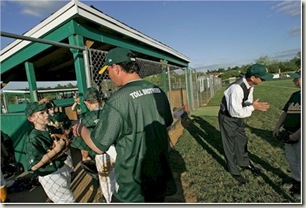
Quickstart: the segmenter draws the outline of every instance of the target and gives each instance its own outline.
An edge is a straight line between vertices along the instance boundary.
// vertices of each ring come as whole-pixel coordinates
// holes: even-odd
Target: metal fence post
[[[87,87],[91,87],[92,86],[91,81],[90,67],[88,55],[88,49],[86,46],[84,51],[83,49],[83,55],[85,70],[86,79],[86,83]]]

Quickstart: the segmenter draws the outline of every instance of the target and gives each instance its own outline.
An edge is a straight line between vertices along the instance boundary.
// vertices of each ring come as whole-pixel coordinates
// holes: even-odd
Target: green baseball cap
[[[33,113],[45,110],[46,109],[50,108],[50,104],[48,103],[44,103],[40,104],[37,102],[32,102],[34,103],[29,103],[26,108],[25,111],[25,113],[26,117],[30,117]]]
[[[61,112],[57,112],[59,113],[55,113],[54,116],[50,117],[50,120],[54,123],[58,122],[58,124],[59,122],[64,129],[69,129],[69,127],[70,127],[72,123],[68,116],[65,113]],[[56,127],[57,128],[60,126]]]
[[[83,96],[84,100],[96,100],[100,99],[100,95],[99,91],[95,88],[93,87],[89,87],[91,88],[87,88],[86,91],[85,91]]]
[[[246,73],[246,77],[250,77],[253,76],[261,78],[263,81],[272,79],[273,77],[273,75],[267,72],[267,68],[264,65],[260,64],[254,64],[252,65],[248,68]]]
[[[300,78],[301,76],[301,71],[298,71],[294,73],[290,73],[289,76],[292,78]]]
[[[135,58],[131,57],[132,52],[130,50],[123,48],[118,48],[120,47],[112,49],[107,53],[104,65],[99,72],[99,74],[103,74],[107,68],[109,66],[113,64],[117,64],[119,63],[131,61],[135,61]]]

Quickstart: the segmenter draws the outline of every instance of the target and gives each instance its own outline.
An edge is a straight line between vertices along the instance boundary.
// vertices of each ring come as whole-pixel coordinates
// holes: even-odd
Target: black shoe
[[[250,166],[246,166],[242,167],[244,169],[249,170],[254,174],[252,175],[258,176],[261,172],[261,170],[253,165],[253,164],[248,165]]]
[[[234,179],[236,179],[239,183],[239,185],[243,185],[247,183],[248,182],[243,176],[239,174],[240,175],[232,175]]]
[[[292,187],[289,189],[291,195],[297,194],[300,195],[301,185],[300,186],[301,183],[300,182],[293,179]]]

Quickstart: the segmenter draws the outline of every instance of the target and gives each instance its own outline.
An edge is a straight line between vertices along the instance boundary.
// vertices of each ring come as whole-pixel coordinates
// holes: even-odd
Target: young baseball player
[[[295,92],[291,95],[289,99],[286,103],[283,109],[283,112],[280,117],[277,123],[273,132],[273,136],[276,137],[280,134],[281,131],[287,132],[288,139],[285,143],[285,155],[291,170],[292,180],[292,185],[290,189],[290,194],[295,197],[300,197],[301,185],[301,89],[300,91]],[[296,87],[301,88],[302,84],[301,83],[301,71],[297,72],[289,75],[294,79],[293,81]]]
[[[113,167],[115,160],[116,155],[115,150],[110,157],[108,153],[102,154],[98,154],[89,148],[84,141],[80,137],[80,141],[72,141],[74,145],[79,142],[80,147],[85,149],[89,151],[89,155],[93,158],[95,158],[96,166],[98,173],[99,180],[101,189],[104,196],[106,202],[109,203],[111,202],[112,193],[114,192],[116,184],[115,179],[115,175]],[[93,87],[89,87],[85,92],[83,96],[84,98],[84,102],[89,111],[83,115],[83,117],[79,120],[85,126],[91,131],[95,128],[100,118],[101,113],[103,109],[102,97],[98,90]],[[85,166],[87,161],[86,160],[82,162]],[[114,150],[114,147],[110,149]]]
[[[70,186],[71,181],[70,168],[64,163],[67,158],[67,154],[65,154],[67,143],[62,139],[55,140],[51,137],[47,128],[49,121],[48,106],[49,104],[45,103],[39,104],[38,102],[28,103],[25,112],[25,114],[29,122],[33,123],[34,128],[29,135],[26,145],[27,159],[29,163],[29,170],[33,171],[38,175],[38,179],[49,199],[55,203],[71,203],[75,202]]]
[[[82,117],[82,113],[80,103],[80,98],[77,94],[74,98],[74,103],[71,107],[72,110],[76,112],[77,118],[77,119],[81,119]],[[89,160],[91,160],[91,157],[89,155],[89,151],[81,149],[80,152],[81,150],[82,161]]]
[[[48,126],[48,130],[51,135],[54,134],[65,134],[63,133],[70,134],[68,133],[71,129],[70,130],[71,124],[71,122],[69,118],[65,113],[60,111],[58,107],[55,105],[54,101],[47,97],[42,99],[37,103],[41,104],[43,103],[48,104],[48,111],[50,123],[49,121]],[[67,154],[67,158],[65,162],[70,168],[70,172],[73,173],[74,171],[74,167],[70,149],[68,149],[66,153]]]

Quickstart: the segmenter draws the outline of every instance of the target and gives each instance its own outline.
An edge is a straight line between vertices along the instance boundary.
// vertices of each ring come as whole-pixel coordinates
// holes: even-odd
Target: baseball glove
[[[297,143],[299,141],[296,141],[290,140],[289,136],[291,133],[287,131],[281,131],[277,137],[278,140],[284,143],[291,144]]]
[[[61,152],[65,152],[68,151],[69,147],[70,149],[70,140],[67,136],[66,134],[50,134],[51,138],[57,141],[61,139],[65,141],[65,146]],[[54,143],[50,149],[52,149],[56,146],[55,145]]]

